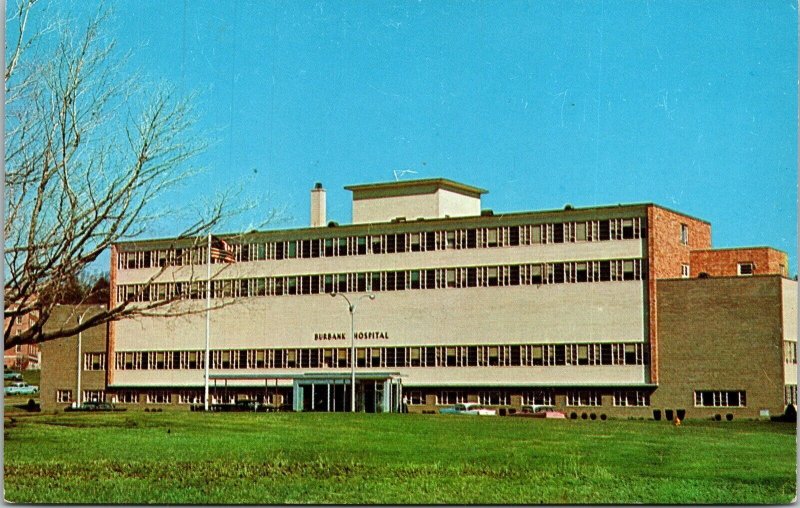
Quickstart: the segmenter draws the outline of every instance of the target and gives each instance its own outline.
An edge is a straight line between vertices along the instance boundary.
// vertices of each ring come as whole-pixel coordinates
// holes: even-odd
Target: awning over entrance
[[[245,373],[226,374],[218,373],[209,375],[209,379],[215,382],[233,380],[262,380],[266,382],[273,380],[292,380],[292,398],[293,410],[298,411],[349,412],[351,395],[350,385],[353,373],[343,372],[306,372],[304,373],[273,373],[267,374]],[[402,375],[397,372],[355,372],[356,388],[356,410],[362,412],[400,412],[405,410],[402,403]]]

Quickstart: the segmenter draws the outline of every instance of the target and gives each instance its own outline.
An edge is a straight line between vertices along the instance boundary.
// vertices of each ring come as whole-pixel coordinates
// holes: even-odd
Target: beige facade
[[[486,191],[443,179],[434,179],[430,180],[405,181],[381,184],[353,186],[345,187],[353,192],[352,216],[354,224],[389,222],[397,219],[409,220],[473,216],[479,216],[481,212],[480,195]]]

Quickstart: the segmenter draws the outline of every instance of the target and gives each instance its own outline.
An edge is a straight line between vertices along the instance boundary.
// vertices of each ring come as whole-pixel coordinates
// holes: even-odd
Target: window
[[[106,353],[84,353],[83,370],[96,371],[105,370],[106,364]]]
[[[139,402],[139,393],[129,390],[123,390],[112,396],[112,401],[116,403],[129,404],[135,404]]]
[[[105,390],[84,390],[82,399],[83,401],[100,402],[105,402]]]
[[[527,405],[553,405],[554,399],[552,390],[537,390],[523,393],[522,396],[522,404]]]
[[[753,275],[754,271],[754,264],[751,262],[742,262],[738,264],[738,275],[742,276],[746,276]]]
[[[695,407],[746,407],[746,391],[694,391]]]
[[[171,401],[170,392],[165,390],[152,390],[147,393],[147,397],[146,402],[149,404],[169,404]]]
[[[440,391],[437,397],[437,405],[445,405],[461,403],[466,403],[466,397],[463,391]]]
[[[784,395],[785,397],[784,404],[787,405],[792,404],[796,406],[797,404],[797,384],[791,385],[785,385],[785,391]]]
[[[566,403],[567,406],[601,406],[601,398],[599,392],[595,391],[584,391],[580,390],[578,391],[571,391],[567,392]]]
[[[198,390],[181,390],[178,395],[178,404],[199,404],[203,403],[203,393]]]
[[[784,360],[786,364],[797,364],[797,343],[794,341],[784,341]]]
[[[72,401],[72,390],[57,390],[56,395],[56,401],[59,403],[68,403]]]
[[[682,264],[681,267],[681,277],[684,278],[689,278],[690,276],[690,265],[686,264]]]
[[[404,392],[404,395],[407,399],[409,405],[420,405],[425,404],[425,398],[421,390],[409,390]]]
[[[649,394],[645,392],[637,390],[630,390],[626,391],[615,391],[614,393],[613,406],[630,407],[640,407],[649,406]]]
[[[504,391],[482,391],[478,393],[478,403],[486,405],[508,405],[509,402],[508,393]]]
[[[684,224],[681,224],[680,229],[680,243],[683,245],[688,245],[689,241],[689,230],[688,225]]]

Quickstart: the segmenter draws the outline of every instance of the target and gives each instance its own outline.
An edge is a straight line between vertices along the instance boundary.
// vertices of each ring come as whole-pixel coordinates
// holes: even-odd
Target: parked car
[[[72,406],[64,409],[65,412],[88,411],[86,412],[103,411],[103,412],[110,411],[125,411],[127,408],[118,408],[113,404],[107,402],[91,401],[87,401],[78,406]]]
[[[523,405],[520,410],[510,416],[537,418],[566,419],[566,415],[562,412],[558,411],[551,405]]]
[[[438,413],[443,414],[475,415],[485,416],[491,416],[496,415],[496,410],[487,408],[477,403],[464,403],[462,404],[455,404],[454,406],[440,409]]]
[[[5,387],[4,391],[5,395],[30,395],[38,393],[39,389],[37,385],[29,385],[24,382],[15,382],[10,385]]]
[[[4,372],[4,380],[18,381],[22,381],[23,377],[21,373],[12,371],[6,371],[8,372]]]

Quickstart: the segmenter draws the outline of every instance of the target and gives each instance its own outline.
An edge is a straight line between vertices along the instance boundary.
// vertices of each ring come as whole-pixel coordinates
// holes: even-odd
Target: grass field
[[[261,414],[133,413],[19,416],[6,423],[5,452],[5,496],[8,501],[23,503],[210,503],[217,504],[320,503],[459,504],[528,503],[788,503],[795,497],[795,425],[763,422],[688,422],[678,428],[661,421],[547,421],[509,418],[386,414],[382,415],[298,413]]]

